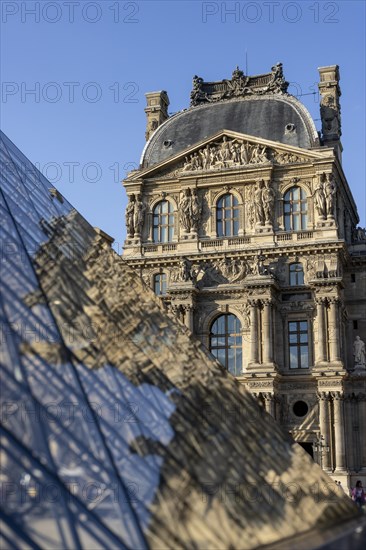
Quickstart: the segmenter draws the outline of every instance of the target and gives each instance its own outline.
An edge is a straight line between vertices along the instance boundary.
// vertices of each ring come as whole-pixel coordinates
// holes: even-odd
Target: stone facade
[[[357,208],[341,164],[341,134],[339,72],[338,66],[320,68],[322,135],[318,135],[310,115],[297,99],[287,94],[281,65],[277,64],[268,75],[247,77],[236,68],[232,79],[210,84],[194,76],[190,108],[162,122],[152,134],[148,128],[149,140],[144,150],[140,169],[131,173],[124,182],[129,199],[126,211],[127,236],[124,249],[124,258],[161,297],[165,304],[201,341],[322,466],[324,470],[346,486],[354,485],[356,479],[366,480],[366,376],[364,343],[366,339],[366,231],[358,226]],[[272,122],[258,123],[255,109],[270,110]],[[232,118],[233,109],[252,113],[240,123]]]

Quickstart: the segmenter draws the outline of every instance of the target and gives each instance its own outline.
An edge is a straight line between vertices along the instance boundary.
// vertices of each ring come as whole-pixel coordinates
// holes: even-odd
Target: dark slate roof
[[[224,129],[230,130],[253,136],[307,149],[319,145],[317,132],[314,124],[308,112],[300,102],[291,96],[270,96],[253,97],[230,101],[213,103],[194,107],[176,114],[161,125],[151,137],[145,148],[141,161],[143,167],[151,166],[172,156]],[[288,124],[293,124],[296,129],[291,132],[285,131]]]

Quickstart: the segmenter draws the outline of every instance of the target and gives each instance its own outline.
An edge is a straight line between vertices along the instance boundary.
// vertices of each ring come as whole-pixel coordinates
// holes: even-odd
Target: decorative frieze
[[[190,154],[185,157],[185,159],[175,166],[174,174],[213,170],[221,170],[227,168],[237,168],[249,166],[251,167],[266,164],[277,164],[282,165],[296,163],[303,163],[309,161],[308,157],[288,151],[283,151],[243,139],[230,138],[225,135],[218,141],[210,143]]]

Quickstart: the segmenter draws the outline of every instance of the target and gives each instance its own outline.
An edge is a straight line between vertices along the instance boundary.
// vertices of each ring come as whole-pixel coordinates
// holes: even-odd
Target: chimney
[[[321,98],[320,101],[320,112],[322,124],[322,138],[324,145],[334,147],[336,153],[341,163],[341,155],[343,148],[340,139],[341,133],[341,111],[339,99],[341,95],[339,84],[340,77],[338,64],[330,66],[318,68],[320,76],[320,81],[318,85]]]
[[[149,92],[145,94],[147,101],[147,107],[145,108],[145,112],[147,116],[147,126],[145,136],[147,141],[155,130],[159,126],[166,120],[169,118],[168,112],[169,100],[168,96],[166,91],[159,91],[157,92]]]

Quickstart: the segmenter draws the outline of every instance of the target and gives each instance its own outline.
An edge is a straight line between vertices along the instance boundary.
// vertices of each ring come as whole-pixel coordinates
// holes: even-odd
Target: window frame
[[[302,372],[310,369],[311,361],[311,345],[310,324],[308,319],[295,318],[297,319],[287,319],[287,345],[288,369],[292,372],[297,371]],[[307,352],[307,365],[302,367],[302,348],[306,348]],[[296,366],[292,366],[292,358],[293,356],[291,352],[292,348],[296,350]],[[297,325],[295,330],[291,330],[290,324],[295,324]],[[301,327],[301,323],[306,323],[306,329]],[[303,336],[307,336],[305,340],[301,341]],[[291,337],[295,337],[293,342],[291,342]]]
[[[152,241],[155,243],[164,243],[162,244],[173,242],[175,229],[174,207],[170,201],[166,199],[164,199],[157,202],[154,206],[152,210]],[[168,204],[166,213],[163,210],[163,204]],[[167,217],[167,222],[166,224],[163,217]]]
[[[300,186],[292,186],[283,194],[283,219],[285,231],[303,231],[307,230],[308,224],[308,203],[306,191]],[[299,198],[294,198],[294,194],[298,192],[299,194]],[[289,208],[287,213],[287,204]],[[301,223],[297,223],[299,219]]]
[[[216,231],[217,237],[235,237],[239,235],[240,227],[240,206],[239,201],[235,194],[231,193],[226,193],[219,197],[216,203]],[[225,201],[229,198],[230,202],[228,206]]]
[[[209,338],[209,349],[211,353],[220,363],[220,364],[234,376],[240,376],[243,371],[243,345],[242,324],[240,320],[235,314],[228,312],[216,316],[210,325]],[[215,325],[218,324],[220,319],[224,319],[224,332],[219,332],[220,328],[219,325],[217,332],[213,332]],[[229,321],[231,317],[234,323],[233,330],[230,330]],[[220,355],[225,357],[224,363],[219,359]],[[217,343],[213,344],[213,340],[217,340]],[[231,350],[235,350],[232,355]],[[224,353],[220,353],[223,349]]]
[[[293,287],[300,286],[304,286],[305,283],[304,278],[304,270],[302,262],[294,262],[289,265],[289,286]],[[301,266],[301,269],[296,269],[296,266]],[[299,276],[301,276],[300,279],[301,279],[299,282]],[[294,283],[293,281],[292,279],[294,279]]]
[[[159,273],[154,274],[153,279],[153,287],[154,293],[158,296],[166,296],[167,292],[167,274],[163,272]],[[159,292],[157,292],[157,285],[159,289]],[[161,290],[165,290],[164,292]]]

